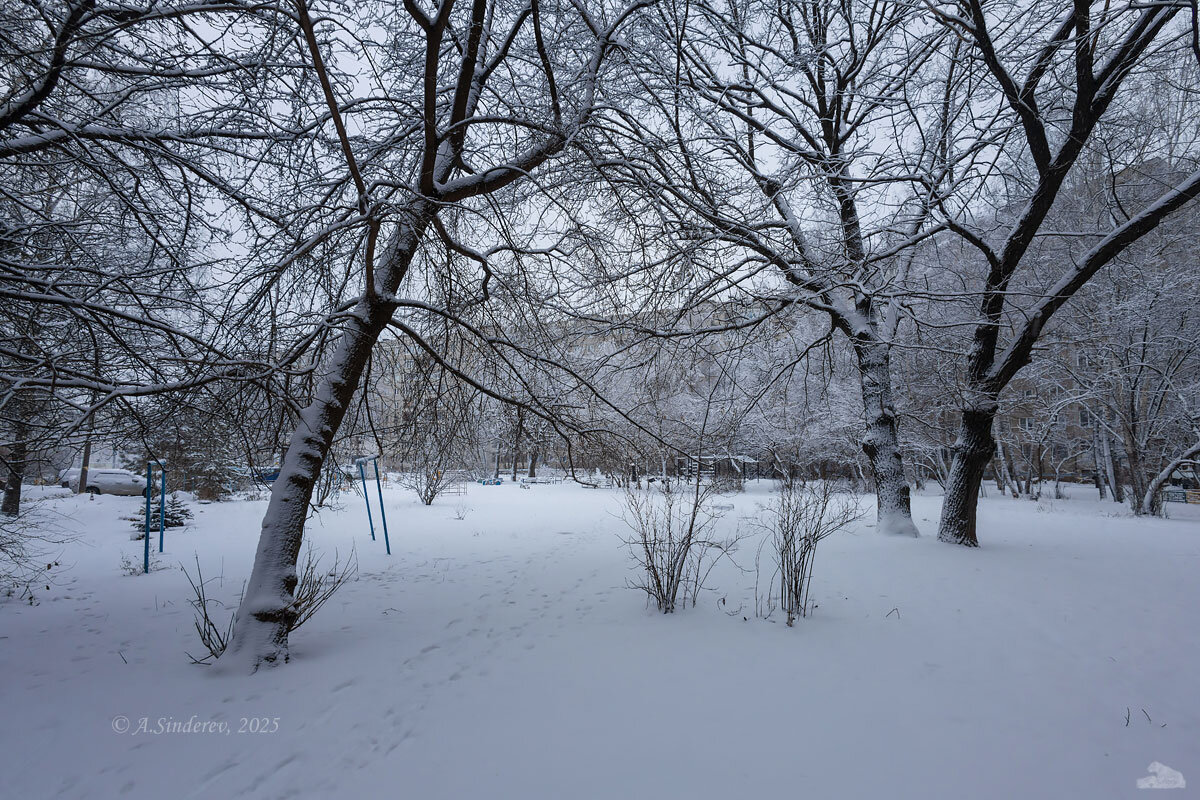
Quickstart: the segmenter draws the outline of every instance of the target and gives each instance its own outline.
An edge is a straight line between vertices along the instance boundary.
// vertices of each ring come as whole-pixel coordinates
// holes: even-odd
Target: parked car
[[[85,490],[92,494],[107,494],[129,496],[145,495],[145,477],[124,469],[100,468],[89,468]],[[62,485],[77,491],[78,487],[80,469],[74,468],[65,471],[61,477]]]

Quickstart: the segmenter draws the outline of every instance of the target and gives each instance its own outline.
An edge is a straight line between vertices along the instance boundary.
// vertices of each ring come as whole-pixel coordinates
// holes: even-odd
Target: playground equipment
[[[151,503],[153,491],[153,468],[156,462],[148,462],[146,468],[146,481],[145,498],[146,502],[144,552],[144,574],[148,574],[150,565],[150,547]],[[161,462],[157,462],[159,467],[161,480],[159,526],[159,539],[158,552],[163,553],[166,510],[166,471]]]
[[[364,496],[367,506],[367,513],[372,541],[376,540],[374,525],[370,506],[369,493],[364,465],[368,461],[373,462],[379,500],[379,509],[383,530],[386,554],[391,555],[390,542],[386,520],[378,460],[379,455],[373,455],[356,458],[353,463],[357,466],[363,484]]]

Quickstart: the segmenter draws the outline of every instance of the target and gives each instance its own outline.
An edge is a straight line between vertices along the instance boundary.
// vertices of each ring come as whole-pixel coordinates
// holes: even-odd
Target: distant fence
[[[1200,490],[1188,490],[1176,488],[1171,488],[1163,491],[1165,502],[1176,502],[1194,504],[1200,504]]]

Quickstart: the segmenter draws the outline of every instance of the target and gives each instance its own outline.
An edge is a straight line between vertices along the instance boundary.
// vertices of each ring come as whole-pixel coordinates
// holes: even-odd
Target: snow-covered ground
[[[1189,780],[1184,797],[1200,788],[1200,510],[1171,506],[1175,520],[1137,520],[1079,487],[1073,500],[1035,503],[993,497],[981,502],[981,550],[947,546],[933,539],[940,498],[914,498],[921,540],[884,538],[865,523],[820,545],[813,591],[820,608],[794,627],[754,618],[753,537],[743,541],[739,563],[719,566],[697,608],[663,618],[626,586],[630,563],[621,544],[617,493],[568,485],[521,488],[506,483],[421,507],[402,490],[385,490],[393,556],[370,540],[361,498],[347,494],[342,512],[323,512],[308,528],[320,553],[356,552],[361,571],[292,641],[293,663],[252,676],[215,674],[184,656],[198,651],[185,575],[198,555],[213,594],[233,603],[249,570],[263,501],[199,505],[192,528],[168,534],[162,571],[125,575],[121,558],[141,563],[141,544],[128,539],[139,498],[61,498],[47,501],[79,537],[61,548],[62,565],[36,605],[0,602],[0,774],[5,798],[79,797],[534,798],[1132,798],[1151,761],[1167,764]],[[731,498],[723,524],[745,530],[770,488],[764,483]],[[153,733],[162,723],[229,723],[229,733]]]

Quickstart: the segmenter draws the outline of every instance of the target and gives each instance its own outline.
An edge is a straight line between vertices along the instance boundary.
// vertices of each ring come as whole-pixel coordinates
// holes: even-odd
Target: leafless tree
[[[300,414],[264,519],[259,547],[229,652],[251,669],[287,659],[287,634],[294,616],[295,567],[313,484],[358,387],[379,335],[390,326],[421,345],[420,331],[410,323],[414,314],[446,315],[420,298],[398,295],[411,269],[437,268],[429,245],[433,243],[479,267],[475,294],[486,303],[493,274],[490,259],[455,236],[446,221],[452,209],[484,219],[503,213],[488,201],[527,180],[530,174],[569,147],[595,111],[605,61],[617,43],[617,32],[638,5],[611,7],[543,6],[538,2],[516,7],[480,0],[468,6],[445,0],[428,11],[415,2],[405,2],[404,15],[392,19],[407,73],[388,72],[385,90],[392,101],[409,110],[408,122],[355,145],[343,128],[341,102],[323,67],[322,47],[304,4],[297,4],[296,22],[304,32],[307,51],[338,134],[355,210],[346,218],[359,237],[348,254],[347,280],[361,286],[339,315],[335,341],[321,367],[309,403]],[[363,170],[370,161],[388,162],[388,172],[368,181]],[[449,366],[431,347],[428,354],[443,366]]]
[[[641,218],[661,228],[681,271],[697,272],[688,294],[690,302],[741,295],[757,306],[755,322],[797,306],[823,315],[851,343],[858,372],[866,427],[860,443],[872,472],[878,498],[879,529],[916,536],[897,423],[890,361],[913,266],[913,248],[937,230],[931,213],[938,195],[953,191],[953,172],[943,140],[948,127],[950,91],[938,85],[957,83],[956,50],[941,31],[924,23],[920,5],[906,2],[823,2],[703,2],[657,5],[651,32],[656,45],[647,48],[636,79],[645,87],[612,134],[599,165],[620,192],[644,199],[626,201]],[[945,177],[927,182],[913,181],[913,174]],[[898,146],[879,147],[880,136],[892,137]],[[933,62],[950,64],[940,74],[930,68]]]
[[[996,449],[992,428],[1002,390],[1030,360],[1033,350],[1054,314],[1101,269],[1200,193],[1200,173],[1193,164],[1181,177],[1112,219],[1104,220],[1084,231],[1053,231],[1045,225],[1067,179],[1102,123],[1112,116],[1123,86],[1137,86],[1149,70],[1186,52],[1184,30],[1171,24],[1182,6],[1171,2],[1119,3],[1098,8],[1088,3],[1048,3],[1033,7],[1016,2],[986,4],[977,0],[928,5],[940,22],[968,45],[965,62],[974,69],[972,116],[990,139],[1005,146],[987,157],[999,164],[997,152],[1009,152],[1000,169],[1006,178],[1002,194],[1011,224],[996,230],[983,218],[948,200],[938,205],[944,224],[979,253],[985,264],[975,295],[977,312],[966,357],[961,417],[939,528],[940,540],[976,547],[976,504],[984,472]],[[1055,273],[1032,275],[1038,236],[1089,237],[1086,247]],[[1018,285],[1030,302],[1009,308]]]

